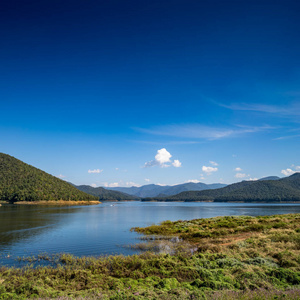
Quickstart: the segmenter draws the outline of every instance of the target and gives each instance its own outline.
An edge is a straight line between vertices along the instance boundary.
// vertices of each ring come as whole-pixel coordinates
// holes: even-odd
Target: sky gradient
[[[176,184],[192,180],[207,183],[220,182],[229,183],[272,175],[286,176],[300,170],[300,1],[175,1],[116,1],[70,1],[46,0],[42,1],[7,1],[1,4],[0,19],[0,150],[49,173],[76,184],[87,184],[97,186],[127,186],[153,183]]]

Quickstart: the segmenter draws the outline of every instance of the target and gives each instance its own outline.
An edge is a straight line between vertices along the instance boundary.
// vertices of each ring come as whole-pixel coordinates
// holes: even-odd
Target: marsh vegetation
[[[76,257],[65,254],[50,257],[46,256],[26,258],[28,265],[24,268],[9,268],[1,267],[0,272],[0,299],[54,298],[63,299],[81,298],[88,299],[231,299],[298,299],[300,291],[300,214],[253,217],[219,217],[215,218],[173,222],[169,221],[143,228],[133,228],[138,232],[151,235],[150,239],[153,243],[153,235],[168,236],[167,241],[181,244],[181,248],[172,255],[163,251],[158,254],[148,251],[138,255],[126,256],[88,257]],[[33,267],[33,262],[46,260],[53,265],[45,267]],[[157,241],[163,241],[160,237]]]

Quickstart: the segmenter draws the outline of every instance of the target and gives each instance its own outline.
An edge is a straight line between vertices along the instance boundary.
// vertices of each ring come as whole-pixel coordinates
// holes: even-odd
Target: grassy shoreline
[[[51,200],[49,201],[20,201],[12,203],[12,204],[17,205],[45,205],[43,206],[52,205],[59,205],[64,206],[73,205],[71,206],[78,205],[96,205],[102,203],[98,201],[88,201],[90,200],[85,201],[81,201],[55,200],[51,201]],[[2,202],[2,204],[6,203],[7,204],[11,204],[7,202]]]
[[[252,217],[245,216],[235,217],[222,217],[175,222],[167,221],[144,228],[132,228],[136,231],[145,234],[152,239],[157,238],[158,242],[164,243],[163,237],[173,237],[179,243],[186,242],[186,247],[175,248],[175,254],[146,252],[138,255],[127,256],[89,257],[76,257],[66,254],[62,254],[55,257],[39,257],[26,259],[29,263],[35,260],[49,260],[57,263],[55,267],[42,267],[34,268],[30,265],[24,268],[0,268],[0,299],[26,299],[30,298],[49,299],[213,299],[217,300],[242,299],[299,299],[300,291],[300,214],[281,215]]]

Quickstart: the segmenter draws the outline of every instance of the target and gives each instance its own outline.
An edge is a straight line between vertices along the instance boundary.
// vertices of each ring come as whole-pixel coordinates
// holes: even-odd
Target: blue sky
[[[207,183],[220,182],[228,183],[272,175],[285,176],[300,170],[299,148],[300,136],[300,3],[296,1],[145,1],[77,1],[46,1],[5,1],[0,13],[0,151],[76,184],[92,184],[96,186],[121,186],[142,185],[150,183],[175,184],[193,180]]]

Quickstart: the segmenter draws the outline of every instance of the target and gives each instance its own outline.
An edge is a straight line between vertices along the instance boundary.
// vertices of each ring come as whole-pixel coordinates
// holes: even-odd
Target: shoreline
[[[205,200],[146,200],[142,199],[141,202],[181,202],[185,203],[184,202],[192,203],[190,202],[203,203],[247,203],[253,203],[260,204],[258,203],[269,204],[296,204],[300,203],[300,201],[223,201]]]
[[[48,201],[42,200],[44,201],[20,201],[12,203],[12,204],[17,205],[43,205],[45,206],[50,205],[67,206],[86,205],[97,205],[102,203],[103,202],[95,201],[77,201],[59,200]]]
[[[300,287],[300,213],[252,217],[248,216],[225,216],[185,221],[165,221],[157,225],[131,229],[149,237],[154,249],[163,249],[158,253],[150,251],[130,256],[116,255],[93,257],[87,256],[79,257],[64,253],[50,256],[46,254],[34,257],[20,258],[20,262],[27,262],[32,265],[19,268],[5,267],[0,270],[1,296],[5,299],[27,299],[31,298],[46,299],[61,297],[65,299],[94,299],[99,296],[103,299],[158,299],[171,300],[180,299],[184,300],[197,299],[217,300],[246,299],[250,300],[261,299],[299,299]],[[41,266],[34,267],[32,263],[39,263],[44,260],[57,266]],[[171,254],[170,242],[177,246]],[[161,240],[159,236],[163,236],[169,240]],[[153,240],[153,235],[159,238]],[[177,236],[177,239],[167,238]]]

